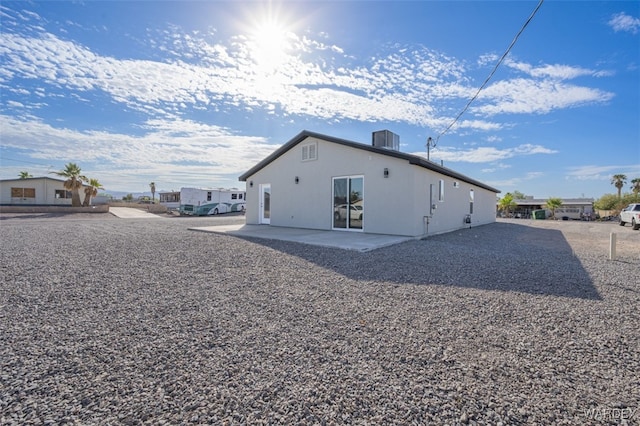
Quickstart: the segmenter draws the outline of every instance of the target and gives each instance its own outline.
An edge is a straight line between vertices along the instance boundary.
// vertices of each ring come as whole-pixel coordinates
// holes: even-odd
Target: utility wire
[[[474,95],[468,102],[466,105],[446,129],[439,134],[432,146],[435,146],[441,136],[448,132],[468,109],[473,101],[476,100],[480,93],[488,83],[511,50],[520,36],[531,21],[542,5],[544,0],[540,0],[538,4],[527,20],[516,35],[507,49],[496,64],[488,76]]]

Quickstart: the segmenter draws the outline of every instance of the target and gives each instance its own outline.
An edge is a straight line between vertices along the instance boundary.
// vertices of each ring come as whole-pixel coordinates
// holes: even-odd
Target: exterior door
[[[270,198],[271,188],[270,184],[260,184],[260,215],[259,219],[261,224],[270,224]]]
[[[364,198],[364,180],[363,176],[346,176],[344,177],[337,177],[332,179],[333,185],[333,217],[332,228],[335,230],[363,230]]]

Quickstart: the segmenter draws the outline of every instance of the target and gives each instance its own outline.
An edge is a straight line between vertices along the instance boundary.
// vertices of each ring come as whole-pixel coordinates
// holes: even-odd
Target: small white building
[[[47,177],[34,177],[36,178],[12,179],[8,179],[0,180],[0,204],[5,205],[28,205],[32,206],[43,205],[47,205],[54,206],[59,205],[63,206],[72,204],[71,191],[64,189],[64,180]],[[80,198],[84,201],[84,191],[80,188]]]
[[[246,183],[246,223],[325,230],[348,231],[419,237],[495,222],[496,195],[498,190],[419,156],[399,152],[399,137],[387,130],[373,133],[371,146],[307,131],[303,131],[238,178]]]

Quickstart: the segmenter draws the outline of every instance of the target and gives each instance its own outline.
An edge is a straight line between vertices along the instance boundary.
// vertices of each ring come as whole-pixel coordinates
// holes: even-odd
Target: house
[[[399,137],[388,130],[373,132],[371,145],[354,142],[308,131],[303,131],[245,173],[238,180],[246,182],[246,223],[325,230],[348,231],[419,237],[495,222],[496,189],[419,156],[399,152]]]
[[[0,204],[5,205],[13,205],[36,206],[40,205],[55,206],[72,206],[71,192],[64,188],[64,180],[47,177],[34,177],[36,178],[12,179],[8,179],[0,180]],[[84,200],[84,190],[79,189],[81,200]]]
[[[554,211],[557,218],[577,219],[590,218],[595,216],[593,204],[594,204],[594,198],[568,198],[562,200],[562,205]],[[513,216],[517,218],[531,218],[534,211],[541,210],[545,210],[545,218],[552,215],[551,210],[546,207],[547,199],[538,199],[531,197],[513,200],[516,206],[512,211]]]

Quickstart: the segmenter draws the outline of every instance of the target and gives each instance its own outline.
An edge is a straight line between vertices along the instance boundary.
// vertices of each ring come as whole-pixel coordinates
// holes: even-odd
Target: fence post
[[[610,235],[609,260],[615,260],[616,258],[616,233],[612,232],[611,231]]]

